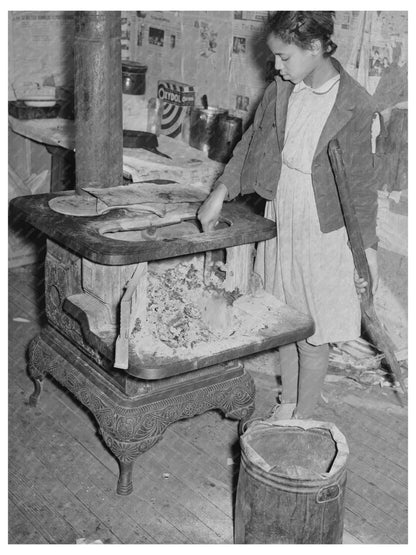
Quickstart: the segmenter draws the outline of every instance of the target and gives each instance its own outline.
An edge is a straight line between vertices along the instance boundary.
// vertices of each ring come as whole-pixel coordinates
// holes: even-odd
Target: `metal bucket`
[[[255,421],[240,438],[241,450],[241,461],[237,492],[235,518],[235,544],[335,544],[342,543],[347,460],[349,451],[345,438],[333,424],[322,422],[299,420],[288,420],[279,422]]]

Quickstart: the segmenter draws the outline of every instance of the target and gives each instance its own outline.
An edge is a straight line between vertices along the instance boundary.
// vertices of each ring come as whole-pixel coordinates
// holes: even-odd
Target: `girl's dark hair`
[[[278,36],[284,42],[289,44],[294,43],[298,46],[304,49],[310,49],[312,41],[317,39],[321,41],[324,53],[324,57],[329,57],[335,52],[337,45],[331,40],[334,30],[335,11],[278,11],[269,16],[266,26],[266,30],[267,34],[273,34]]]

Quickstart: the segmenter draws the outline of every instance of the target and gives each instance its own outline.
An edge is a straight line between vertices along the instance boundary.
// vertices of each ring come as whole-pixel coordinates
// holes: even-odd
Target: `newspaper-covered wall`
[[[194,87],[198,104],[202,95],[207,95],[209,104],[226,108],[246,121],[255,108],[267,83],[267,77],[273,67],[273,58],[267,48],[263,35],[264,20],[269,13],[264,11],[127,11],[122,13],[122,59],[138,60],[148,66],[146,77],[146,98],[156,97],[158,80],[174,80]],[[14,90],[25,83],[36,82],[41,84],[70,85],[73,75],[73,12],[20,11],[9,13],[9,98],[14,98]],[[335,42],[339,45],[335,57],[373,94],[383,71],[393,63],[405,64],[407,60],[407,12],[390,12],[336,11]]]
[[[9,99],[13,99],[24,91],[34,86],[50,86],[54,87],[71,86],[73,79],[73,43],[74,27],[73,12],[57,11],[16,11],[9,13],[8,45],[9,51]]]
[[[131,49],[127,56],[150,65],[147,78],[148,96],[156,95],[158,78],[172,79],[195,87],[197,101],[206,94],[210,105],[223,107],[246,121],[255,109],[267,83],[274,62],[264,40],[264,22],[268,15],[266,11],[199,11],[191,12],[166,11],[162,12],[129,12],[128,18],[137,30],[136,36],[131,38]],[[348,71],[373,94],[384,70],[400,58],[399,64],[407,64],[407,45],[408,39],[407,12],[368,11],[337,11],[336,15],[334,39],[338,46],[336,56]]]
[[[256,106],[265,86],[265,71],[264,56],[271,58],[260,38],[267,12],[197,11],[166,11],[162,12],[130,12],[129,16],[134,22],[135,36],[131,38],[131,48],[129,52],[123,52],[126,57],[138,60],[148,65],[147,84],[147,96],[156,95],[158,79],[170,79],[194,86],[196,91],[196,104],[200,103],[201,95],[206,95],[211,106],[217,106],[229,109],[233,113],[245,119]]]

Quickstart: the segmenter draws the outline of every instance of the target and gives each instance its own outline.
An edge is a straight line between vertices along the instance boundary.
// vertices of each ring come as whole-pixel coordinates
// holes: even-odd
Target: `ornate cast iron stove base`
[[[161,440],[164,432],[169,425],[181,419],[191,417],[213,409],[220,409],[226,417],[239,420],[248,418],[253,411],[255,390],[253,380],[239,360],[226,364],[220,364],[178,376],[155,381],[139,380],[141,387],[132,395],[127,395],[110,375],[83,354],[60,333],[49,326],[33,339],[29,348],[29,373],[35,384],[35,390],[30,399],[30,405],[36,405],[41,391],[41,383],[45,375],[49,374],[76,397],[86,407],[91,411],[98,423],[99,430],[105,442],[119,462],[120,472],[117,487],[117,494],[128,495],[133,491],[132,478],[133,466],[136,458]]]

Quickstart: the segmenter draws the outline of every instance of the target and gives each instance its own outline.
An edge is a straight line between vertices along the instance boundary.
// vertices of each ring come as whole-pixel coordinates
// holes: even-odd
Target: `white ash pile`
[[[229,328],[233,323],[232,304],[239,295],[238,291],[229,293],[221,289],[222,279],[213,273],[209,286],[205,286],[203,279],[203,272],[204,256],[195,256],[189,261],[179,263],[166,269],[161,268],[156,264],[153,269],[150,265],[148,276],[148,303],[146,327],[154,338],[173,348],[192,348],[199,343],[228,337],[234,330]],[[141,331],[136,327],[132,335]]]
[[[247,337],[261,339],[261,331],[277,324],[281,317],[281,303],[266,293],[261,287],[249,295],[241,295],[238,289],[226,292],[224,285],[226,266],[221,261],[214,264],[215,269],[210,275],[208,283],[204,281],[204,254],[185,257],[175,263],[167,261],[149,263],[147,291],[148,300],[146,322],[137,320],[131,336],[134,348],[140,353],[157,356],[204,356],[227,349],[241,346],[247,344]]]

